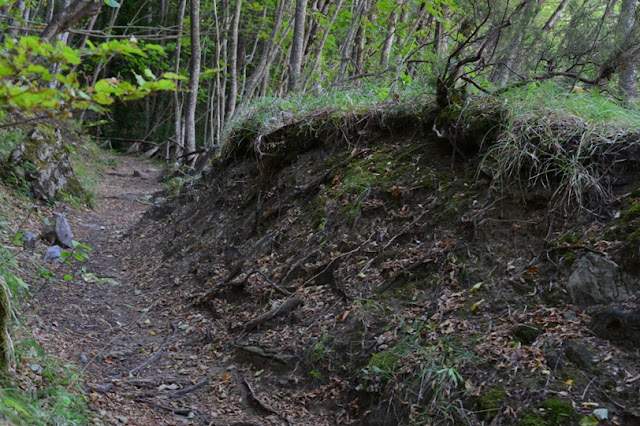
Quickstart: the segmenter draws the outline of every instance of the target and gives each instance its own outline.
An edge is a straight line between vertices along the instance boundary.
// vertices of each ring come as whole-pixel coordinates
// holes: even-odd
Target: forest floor
[[[552,207],[550,190],[496,191],[478,153],[453,158],[450,144],[423,131],[421,119],[381,120],[374,115],[356,117],[337,131],[320,121],[307,128],[293,122],[266,136],[258,156],[246,137],[196,179],[183,179],[179,193],[168,194],[159,166],[115,155],[102,175],[94,209],[56,208],[67,216],[76,240],[93,248],[87,261],[51,267],[55,280],[41,280],[24,310],[35,340],[48,352],[82,367],[83,386],[97,424],[193,425],[456,424],[517,424],[521,425],[598,424],[597,416],[609,416],[600,424],[638,424],[640,399],[639,317],[625,313],[638,306],[636,301],[640,205],[637,195],[640,180],[628,179],[616,187],[615,199],[598,215],[580,208],[569,214]],[[598,334],[589,330],[593,314],[609,305],[625,310],[609,311]],[[19,367],[36,388],[45,378],[25,358]],[[578,269],[595,287],[570,288]],[[44,206],[38,213],[45,218],[55,210]]]

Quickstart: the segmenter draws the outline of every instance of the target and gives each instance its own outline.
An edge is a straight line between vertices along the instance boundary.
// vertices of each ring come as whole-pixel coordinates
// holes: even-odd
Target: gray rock
[[[545,353],[545,357],[548,367],[554,371],[558,371],[562,370],[566,367],[566,363],[563,359],[563,354],[556,350],[550,350]]]
[[[57,244],[70,249],[73,245],[72,242],[73,234],[64,214],[60,213],[54,213],[47,221],[42,230],[41,234],[43,239],[52,245]]]
[[[34,233],[27,231],[23,234],[22,238],[23,244],[26,249],[33,250],[35,249],[38,236]]]
[[[140,153],[140,152],[142,148],[139,142],[136,142],[133,144],[127,149],[126,154],[128,154],[132,155]]]
[[[61,263],[65,261],[61,258],[61,255],[64,249],[58,245],[54,245],[47,250],[44,256],[43,262],[57,263]]]
[[[605,305],[614,302],[620,302],[626,300],[630,295],[624,286],[621,279],[619,266],[614,262],[604,257],[594,253],[589,253],[577,261],[575,268],[568,280],[567,286],[572,303],[583,306],[588,305],[601,304]]]
[[[592,361],[593,355],[584,344],[574,340],[569,340],[563,343],[564,354],[567,359],[583,370],[590,371],[592,367]]]

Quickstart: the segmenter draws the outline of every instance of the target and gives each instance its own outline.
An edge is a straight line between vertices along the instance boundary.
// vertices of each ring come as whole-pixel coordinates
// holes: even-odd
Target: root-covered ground
[[[105,173],[95,210],[65,212],[78,240],[94,248],[87,263],[63,267],[73,280],[46,283],[32,301],[34,334],[44,347],[82,366],[96,422],[140,424],[256,425],[273,424],[477,424],[573,424],[606,411],[612,425],[638,422],[640,360],[637,355],[634,315],[621,313],[635,308],[637,249],[637,181],[614,187],[614,200],[598,212],[576,209],[568,213],[557,208],[548,189],[495,187],[496,172],[469,146],[456,147],[423,129],[422,117],[384,121],[372,113],[335,129],[316,117],[313,125],[293,123],[265,136],[240,138],[232,151],[216,162],[199,179],[185,180],[178,195],[163,192],[152,166],[119,156],[116,167]],[[606,265],[614,264],[611,282],[590,288],[591,300],[575,275],[585,261],[593,262],[591,277],[606,277]],[[591,315],[606,305],[622,309],[609,315],[595,333],[590,330]],[[151,172],[148,181],[133,176],[134,169]],[[615,291],[627,292],[616,300]]]

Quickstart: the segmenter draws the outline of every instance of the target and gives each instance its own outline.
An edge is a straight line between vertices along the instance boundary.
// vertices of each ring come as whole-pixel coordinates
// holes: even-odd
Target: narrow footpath
[[[230,390],[225,388],[228,375],[214,371],[210,343],[190,325],[206,321],[177,302],[172,283],[156,283],[134,278],[144,274],[132,272],[127,236],[136,222],[149,207],[155,194],[162,190],[161,178],[162,170],[157,166],[125,157],[116,157],[117,165],[105,172],[96,196],[96,207],[91,210],[77,211],[70,209],[64,211],[76,240],[91,247],[89,260],[59,267],[47,265],[55,273],[55,281],[46,282],[33,300],[35,314],[31,327],[36,338],[48,352],[83,367],[84,390],[89,396],[97,424],[164,425],[175,424],[204,424],[208,425],[255,424],[248,421],[251,415],[241,410],[239,402],[226,397]],[[223,399],[231,408],[226,413],[216,399]],[[66,273],[74,278],[68,282],[62,279]],[[216,376],[221,383],[214,383]]]

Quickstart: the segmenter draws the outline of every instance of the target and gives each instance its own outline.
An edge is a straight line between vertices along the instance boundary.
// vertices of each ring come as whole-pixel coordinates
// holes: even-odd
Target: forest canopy
[[[355,90],[378,101],[392,101],[404,96],[432,94],[440,107],[463,102],[467,97],[479,94],[497,95],[510,88],[550,79],[556,80],[569,91],[605,93],[623,104],[635,103],[640,39],[638,0],[523,0],[519,1],[419,0],[319,0],[203,1],[197,0],[125,1],[63,0],[47,1],[1,0],[3,78],[43,87],[28,90],[53,99],[35,102],[34,109],[68,107],[97,109],[112,103],[111,95],[127,102],[115,102],[102,133],[117,140],[145,140],[167,144],[167,151],[189,162],[191,152],[219,144],[224,130],[253,100],[263,97],[305,96],[311,98],[329,93]],[[9,86],[3,88],[4,110],[33,107]],[[162,89],[172,89],[177,81],[179,90],[141,99]],[[159,83],[156,76],[167,77]]]

